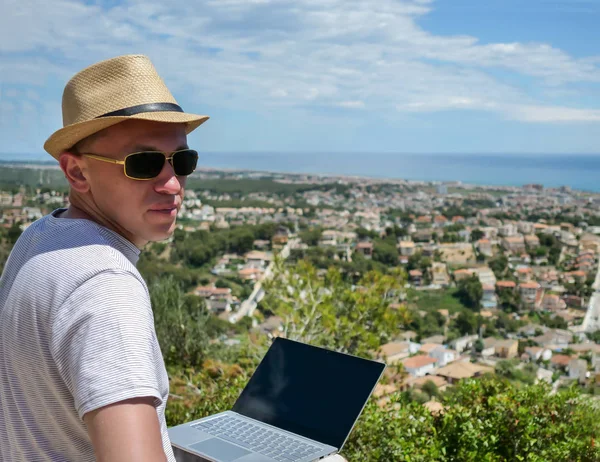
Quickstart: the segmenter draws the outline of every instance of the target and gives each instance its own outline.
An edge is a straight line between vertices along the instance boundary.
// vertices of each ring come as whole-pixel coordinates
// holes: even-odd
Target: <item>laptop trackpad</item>
[[[224,462],[229,462],[251,453],[251,452],[222,440],[216,438],[212,438],[189,446],[193,449],[201,453]]]

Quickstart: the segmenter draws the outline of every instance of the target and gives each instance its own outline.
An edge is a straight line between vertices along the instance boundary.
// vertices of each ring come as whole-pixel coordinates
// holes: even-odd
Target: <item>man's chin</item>
[[[167,228],[154,230],[151,234],[147,235],[146,238],[149,242],[157,242],[164,241],[172,237],[176,228],[175,223],[173,225]]]

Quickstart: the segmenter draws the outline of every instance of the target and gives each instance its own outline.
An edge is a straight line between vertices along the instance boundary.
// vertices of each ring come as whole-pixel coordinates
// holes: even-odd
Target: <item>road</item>
[[[255,283],[253,291],[249,297],[240,304],[240,308],[229,316],[229,321],[232,323],[236,323],[245,316],[252,316],[259,303],[265,295],[265,292],[262,286],[263,282],[273,276],[273,262],[271,262],[260,280]],[[279,256],[285,260],[290,255],[290,251],[301,241],[297,238],[293,238],[284,246],[279,254]]]
[[[600,329],[600,264],[592,287],[594,291],[589,301],[588,308],[582,324],[582,332],[594,332]]]

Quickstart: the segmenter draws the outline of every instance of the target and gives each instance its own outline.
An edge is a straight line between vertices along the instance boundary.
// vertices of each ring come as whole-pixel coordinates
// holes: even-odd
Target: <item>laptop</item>
[[[345,354],[278,337],[274,340],[268,351],[231,410],[170,428],[168,432],[178,462],[212,461],[219,462],[311,462],[339,452],[342,448],[385,368],[384,363]]]

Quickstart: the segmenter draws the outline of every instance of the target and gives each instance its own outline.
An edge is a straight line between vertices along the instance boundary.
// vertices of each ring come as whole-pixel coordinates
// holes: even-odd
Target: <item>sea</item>
[[[241,169],[295,173],[317,173],[414,180],[448,182],[459,181],[463,183],[482,185],[519,186],[530,183],[542,184],[547,187],[569,186],[574,189],[587,191],[600,192],[600,155],[559,155],[473,154],[409,154],[375,153],[308,153],[304,154],[250,153],[202,153],[199,162],[203,167]]]
[[[461,182],[467,184],[509,186],[520,186],[530,183],[542,184],[546,187],[568,186],[574,189],[600,193],[600,154],[442,154],[346,153],[337,152],[333,153],[256,153],[230,153],[200,152],[199,167],[222,169],[235,169],[272,172],[326,174],[414,180],[419,181]],[[19,160],[33,162],[48,160],[49,156],[44,154],[17,155],[0,153],[0,161]]]

